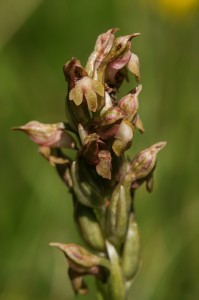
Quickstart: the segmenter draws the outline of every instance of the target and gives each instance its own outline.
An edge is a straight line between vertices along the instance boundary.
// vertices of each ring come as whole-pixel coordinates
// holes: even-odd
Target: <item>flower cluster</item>
[[[135,129],[144,132],[143,125],[138,113],[139,102],[138,97],[141,91],[139,61],[137,55],[131,52],[131,42],[139,33],[114,38],[118,29],[110,29],[98,37],[94,48],[84,68],[78,59],[73,58],[65,64],[63,70],[68,86],[66,101],[66,111],[68,123],[45,124],[34,121],[30,122],[23,126],[13,129],[24,131],[39,147],[39,151],[51,164],[55,166],[60,176],[67,186],[73,197],[75,221],[83,239],[94,254],[78,245],[74,244],[50,243],[63,251],[67,259],[69,268],[69,274],[75,293],[85,294],[88,290],[83,279],[85,275],[91,275],[96,277],[98,290],[104,300],[108,294],[112,300],[126,299],[126,292],[139,268],[140,260],[140,251],[139,234],[133,208],[134,191],[145,181],[148,192],[152,190],[152,178],[156,163],[157,153],[165,146],[165,142],[159,142],[138,153],[132,161],[126,158],[124,154],[132,145]],[[136,86],[132,87],[128,94],[120,99],[117,98],[119,88],[124,80],[128,80],[128,72],[132,73],[135,77]],[[69,148],[76,151],[76,157],[74,161],[64,152],[64,148]]]

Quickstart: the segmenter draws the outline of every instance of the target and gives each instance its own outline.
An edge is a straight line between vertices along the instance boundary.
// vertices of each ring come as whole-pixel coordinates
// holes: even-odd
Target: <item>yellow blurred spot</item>
[[[198,5],[199,1],[197,0],[156,0],[156,2],[160,9],[164,12],[180,16],[184,15],[194,10]]]

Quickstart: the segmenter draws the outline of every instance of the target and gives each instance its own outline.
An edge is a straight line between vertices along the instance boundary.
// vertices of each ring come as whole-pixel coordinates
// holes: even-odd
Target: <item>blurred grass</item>
[[[34,119],[45,122],[56,122],[65,119],[64,102],[66,86],[62,72],[62,65],[73,56],[78,57],[84,64],[93,47],[97,35],[111,27],[119,27],[122,34],[141,32],[141,36],[133,42],[133,51],[140,56],[143,90],[140,99],[140,113],[147,132],[143,135],[136,134],[131,154],[159,140],[168,140],[167,148],[161,153],[156,171],[154,192],[149,196],[143,187],[137,192],[136,203],[137,218],[141,230],[143,265],[131,289],[129,299],[146,300],[167,299],[196,300],[199,294],[199,233],[198,158],[199,147],[198,132],[199,128],[198,117],[199,108],[198,95],[199,78],[198,73],[199,25],[198,12],[179,18],[164,16],[144,1],[78,1],[32,0],[26,1],[0,0],[0,81],[1,163],[1,201],[0,224],[1,241],[0,254],[0,299],[8,300],[47,299],[75,299],[68,279],[63,257],[48,245],[49,241],[72,242],[81,243],[72,220],[72,207],[69,195],[53,169],[38,155],[36,146],[20,134],[11,132],[10,128]],[[92,293],[83,299],[95,299],[93,287]],[[126,85],[127,91],[133,85]]]

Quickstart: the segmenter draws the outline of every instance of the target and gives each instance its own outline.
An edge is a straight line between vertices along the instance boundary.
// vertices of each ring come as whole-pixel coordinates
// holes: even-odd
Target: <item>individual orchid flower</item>
[[[13,128],[14,130],[18,130],[22,131],[28,135],[32,141],[39,145],[44,147],[55,148],[68,148],[75,149],[76,147],[76,143],[75,141],[70,134],[66,131],[64,123],[47,124],[41,123],[37,121],[31,121],[26,124],[22,126]]]
[[[104,178],[111,179],[111,156],[110,152],[106,150],[106,145],[101,139],[100,141],[100,136],[94,133],[93,134],[89,134],[84,140],[84,142],[82,150],[82,154],[87,162],[87,163],[96,167],[96,170],[98,174]]]
[[[139,33],[136,33],[128,35],[119,37],[115,39],[112,47],[106,58],[105,58],[112,67],[113,67],[115,63],[117,67],[118,63],[119,64],[124,66],[125,64],[123,61],[123,59],[129,51],[131,46],[131,39],[140,35]],[[128,58],[126,58],[125,62],[129,60],[130,58],[130,54]]]
[[[112,46],[110,50],[98,67],[93,77],[96,81],[97,80],[103,84],[107,83],[110,84],[108,79],[107,78],[108,68],[109,64],[114,64],[114,60],[115,61],[117,66],[121,59],[122,60],[124,55],[129,51],[131,45],[130,41],[131,39],[140,34],[135,33],[130,35],[119,37],[115,39]],[[126,63],[122,62],[122,66]]]
[[[79,123],[84,124],[90,119],[90,114],[85,100],[84,102],[83,100],[82,104],[77,106],[74,101],[69,101],[68,96],[69,95],[67,95],[66,104],[66,115],[71,128],[75,131],[76,131]],[[73,58],[65,64],[63,68],[65,79],[68,83],[68,93],[66,93],[69,94],[70,90],[74,88],[77,81],[87,76],[87,73],[81,65],[80,61],[75,58]]]
[[[134,159],[131,164],[131,174],[130,176],[132,177],[131,182],[132,180],[131,186],[132,190],[136,190],[137,189],[145,182],[146,182],[146,188],[148,192],[151,192],[153,188],[153,174],[156,166],[157,158],[157,153],[165,147],[166,143],[167,142],[159,142],[144,150],[138,153]]]
[[[110,51],[114,41],[114,33],[118,31],[118,29],[117,28],[113,28],[102,34],[98,37],[95,45],[94,50],[90,56],[87,62],[85,69],[87,70],[88,74],[91,78],[94,76],[94,73],[101,63],[106,56],[109,52]]]
[[[69,100],[73,100],[77,106],[81,104],[85,98],[87,102],[88,108],[90,111],[94,112],[97,110],[98,106],[98,96],[104,97],[104,88],[102,84],[97,81],[92,79],[87,76],[86,76],[76,82],[75,85],[69,93]]]
[[[152,146],[138,153],[133,160],[131,164],[130,170],[126,177],[128,180],[133,182],[142,179],[147,178],[147,177],[154,169],[156,165],[158,152],[163,149],[166,145],[166,141],[162,141],[152,145]]]
[[[137,114],[139,106],[138,100],[138,96],[140,93],[142,89],[142,85],[140,85],[134,89],[128,94],[119,100],[118,105],[126,115],[126,119],[127,119],[132,122],[134,118]]]
[[[130,40],[134,37],[138,36],[140,34],[138,33],[134,34],[120,37],[116,39],[114,45],[113,43],[112,51],[115,51],[115,57],[114,55],[107,66],[106,73],[106,77],[108,82],[114,85],[117,85],[117,81],[116,74],[126,66],[129,68],[130,66],[130,70],[134,75],[135,69],[137,71],[136,75],[139,71],[135,68],[135,62],[134,64],[133,57],[134,57],[130,50],[131,44]],[[118,53],[119,50],[119,55]]]
[[[64,73],[67,83],[68,81],[69,87],[69,100],[73,100],[76,106],[79,106],[83,101],[85,97],[86,100],[88,105],[88,109],[91,111],[95,112],[97,110],[98,104],[98,96],[104,97],[104,88],[102,84],[95,80],[91,79],[88,75],[86,71],[81,65],[80,61],[75,58],[74,58],[64,65]]]
[[[144,128],[142,122],[138,113],[139,104],[138,101],[138,96],[142,89],[142,85],[139,85],[135,88],[128,94],[119,100],[118,105],[126,115],[125,119],[129,120],[133,125],[134,126],[142,133],[144,132]]]
[[[108,64],[107,70],[106,73],[106,78],[109,83],[110,84],[117,85],[117,79],[116,74],[127,65],[129,61],[131,56],[131,52],[129,51],[125,52],[124,53],[124,54],[120,56]]]
[[[13,128],[14,130],[18,130],[23,132],[27,134],[32,141],[39,145],[39,153],[50,162],[53,166],[57,164],[65,164],[70,161],[66,158],[62,158],[64,157],[59,155],[52,149],[59,148],[64,148],[77,149],[76,143],[72,136],[66,131],[64,123],[47,124],[41,123],[37,121],[31,121],[26,124],[22,126]]]
[[[73,244],[51,243],[49,245],[59,249],[63,252],[67,260],[69,267],[68,273],[75,293],[78,294],[87,294],[88,290],[87,286],[84,281],[83,276],[88,275],[92,275],[104,282],[108,275],[110,266],[109,261],[105,258],[101,258],[91,253],[87,250],[79,245]]]

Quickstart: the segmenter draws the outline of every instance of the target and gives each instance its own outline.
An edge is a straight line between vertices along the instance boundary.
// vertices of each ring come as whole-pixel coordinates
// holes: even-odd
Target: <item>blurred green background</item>
[[[119,27],[122,35],[141,31],[141,36],[133,41],[133,51],[140,56],[143,90],[140,97],[140,112],[146,131],[144,135],[137,134],[131,152],[132,156],[139,150],[161,140],[168,140],[168,145],[159,156],[159,162],[156,170],[154,192],[149,195],[143,186],[136,194],[136,211],[142,239],[142,267],[130,291],[129,299],[144,300],[194,300],[199,298],[199,192],[198,172],[199,136],[199,15],[196,7],[192,10],[187,7],[181,9],[179,0],[168,1],[170,6],[159,6],[152,1],[86,0],[82,1],[72,0],[0,0],[0,91],[1,173],[0,177],[1,189],[0,231],[1,235],[0,250],[0,300],[63,299],[71,300],[75,298],[68,279],[64,257],[56,250],[48,247],[50,241],[82,243],[73,224],[71,199],[65,187],[51,166],[37,154],[37,147],[22,134],[12,132],[9,128],[34,120],[51,123],[65,120],[64,103],[66,85],[62,71],[62,65],[73,56],[79,57],[83,65],[93,48],[97,35],[112,27]],[[91,293],[81,299],[95,299],[94,287],[91,287]],[[126,85],[127,92],[135,83]],[[176,3],[174,11],[171,4]]]

